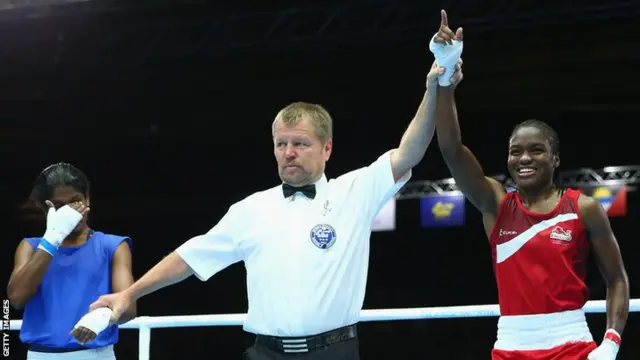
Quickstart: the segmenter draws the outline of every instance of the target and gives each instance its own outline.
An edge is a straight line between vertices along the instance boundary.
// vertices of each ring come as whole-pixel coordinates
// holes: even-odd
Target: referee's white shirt
[[[357,323],[364,299],[368,270],[369,244],[372,222],[381,209],[411,177],[410,171],[398,182],[394,182],[389,150],[370,165],[328,181],[324,175],[316,184],[316,197],[312,200],[300,193],[285,199],[281,185],[253,194],[231,206],[222,219],[207,233],[190,239],[178,248],[177,252],[192,269],[200,280],[204,281],[235,262],[244,261],[247,273],[248,313],[243,329],[250,333],[275,336],[309,336]]]

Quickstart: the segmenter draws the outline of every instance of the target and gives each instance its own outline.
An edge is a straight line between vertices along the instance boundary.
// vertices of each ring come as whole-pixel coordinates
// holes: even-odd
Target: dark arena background
[[[464,142],[474,151],[487,172],[506,181],[507,138],[516,123],[534,117],[550,123],[560,133],[563,177],[567,185],[583,189],[614,209],[610,217],[630,276],[632,298],[640,297],[634,282],[640,277],[638,235],[640,164],[637,129],[640,47],[636,45],[640,6],[639,1],[532,1],[528,0],[440,1],[334,1],[76,0],[0,1],[0,147],[2,163],[2,274],[8,282],[16,246],[23,237],[43,234],[42,218],[19,210],[37,174],[47,165],[60,161],[70,162],[86,172],[92,182],[92,227],[133,237],[134,275],[139,277],[183,242],[210,229],[234,201],[279,182],[272,151],[271,124],[279,108],[298,100],[324,104],[335,120],[335,150],[326,172],[330,178],[365,165],[398,144],[423,95],[425,77],[433,60],[427,44],[439,25],[439,9],[447,9],[451,27],[465,27],[464,78],[456,93]],[[365,309],[391,309],[496,304],[497,296],[489,249],[479,213],[467,202],[461,201],[434,141],[421,164],[416,168],[411,182],[383,216],[395,223],[391,230],[373,232]],[[496,333],[497,316],[365,322],[359,325],[362,359],[429,359],[488,360]],[[235,264],[204,283],[194,278],[141,299],[139,316],[241,314],[247,311],[244,265]],[[254,339],[238,326],[165,327],[151,330],[150,358],[154,360],[239,359]],[[631,313],[618,359],[639,359],[640,316]],[[139,331],[123,329],[115,352],[120,360],[139,359]],[[595,265],[590,265],[589,283],[594,301],[605,299],[606,287]],[[592,333],[599,343],[605,330],[605,314],[588,314]],[[15,330],[10,332],[11,359],[24,359],[26,351]],[[11,310],[10,319],[21,319],[21,312]]]

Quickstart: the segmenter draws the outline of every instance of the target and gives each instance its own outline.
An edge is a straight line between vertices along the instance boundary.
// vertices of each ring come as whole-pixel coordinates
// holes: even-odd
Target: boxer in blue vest
[[[85,315],[91,303],[99,296],[124,290],[133,283],[131,241],[128,237],[109,234],[92,229],[87,223],[90,206],[90,184],[85,174],[71,164],[59,163],[45,168],[37,178],[29,200],[46,214],[46,231],[42,237],[27,237],[20,242],[15,253],[15,261],[7,289],[9,300],[14,309],[24,309],[20,340],[28,345],[27,360],[63,359],[68,360],[115,360],[113,346],[118,340],[118,324],[108,325],[109,314],[106,323],[100,321],[104,316],[102,310]],[[119,323],[123,323],[136,317],[136,307],[133,303]]]

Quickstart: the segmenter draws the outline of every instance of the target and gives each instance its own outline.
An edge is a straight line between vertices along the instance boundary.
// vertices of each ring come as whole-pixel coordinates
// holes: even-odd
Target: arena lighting
[[[5,10],[20,9],[29,8],[46,7],[58,5],[62,5],[74,3],[84,2],[88,2],[90,0],[5,0],[0,2],[0,10]]]
[[[575,170],[563,171],[559,172],[559,179],[564,186],[580,189],[585,188],[591,188],[611,186],[620,186],[625,185],[627,191],[636,191],[636,185],[640,185],[640,165],[633,165],[629,166],[609,166],[602,169],[596,170],[589,168],[584,168]],[[430,195],[442,195],[446,194],[459,193],[454,180],[450,178],[434,181],[419,181],[409,182],[398,194],[397,199],[415,199]],[[500,182],[507,188],[515,186],[513,180],[506,175],[491,176]]]

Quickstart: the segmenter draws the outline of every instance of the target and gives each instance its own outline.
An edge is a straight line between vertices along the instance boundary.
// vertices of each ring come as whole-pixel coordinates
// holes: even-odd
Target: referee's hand
[[[445,67],[439,67],[434,60],[431,69],[427,76],[427,81],[426,85],[428,89],[438,85],[438,78],[445,73]],[[462,81],[463,77],[462,68],[463,60],[459,59],[455,67],[455,71],[449,80],[454,88]]]
[[[90,311],[103,307],[107,307],[112,310],[110,324],[114,324],[117,323],[123,313],[129,308],[131,304],[131,300],[127,294],[123,292],[116,293],[102,296],[100,298],[90,305]]]

